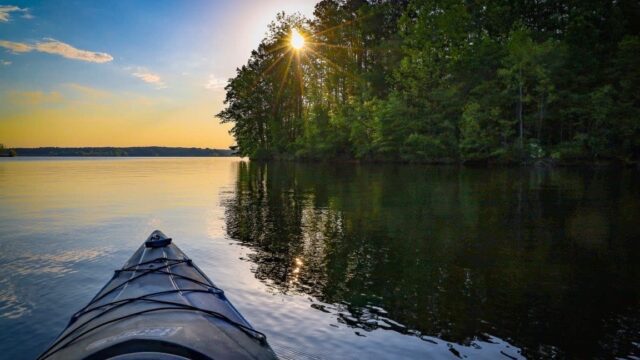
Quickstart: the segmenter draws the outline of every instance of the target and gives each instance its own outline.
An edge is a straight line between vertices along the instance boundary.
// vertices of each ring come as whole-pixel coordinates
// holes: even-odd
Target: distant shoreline
[[[82,156],[89,157],[226,157],[237,156],[235,151],[227,149],[194,148],[178,147],[145,146],[147,147],[49,147],[27,148],[14,148],[17,157],[24,156],[24,157],[35,156],[59,156],[78,157]]]

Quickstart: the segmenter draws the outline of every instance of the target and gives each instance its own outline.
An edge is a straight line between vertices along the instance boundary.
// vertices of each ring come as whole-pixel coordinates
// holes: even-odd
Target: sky
[[[234,143],[229,124],[220,124],[215,115],[223,109],[224,89],[227,80],[234,76],[236,68],[246,63],[252,49],[256,48],[270,23],[280,11],[311,16],[316,0],[112,0],[108,1],[78,0],[34,1],[0,0],[0,142],[8,147],[145,146],[151,145],[193,147],[226,148]]]

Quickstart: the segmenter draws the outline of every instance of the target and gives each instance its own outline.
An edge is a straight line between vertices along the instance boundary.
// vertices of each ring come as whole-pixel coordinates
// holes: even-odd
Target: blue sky
[[[316,1],[295,0],[195,1],[160,0],[64,1],[0,1],[0,142],[10,146],[122,146],[147,145],[226,147],[233,143],[226,125],[220,125],[213,115],[223,108],[224,82],[235,73],[235,68],[245,63],[252,49],[256,47],[270,22],[278,11],[297,12],[310,16]]]

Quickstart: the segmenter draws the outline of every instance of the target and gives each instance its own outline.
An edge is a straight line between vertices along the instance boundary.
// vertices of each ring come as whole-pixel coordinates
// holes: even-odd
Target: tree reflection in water
[[[638,354],[640,289],[640,232],[635,223],[640,217],[640,193],[637,173],[622,171],[595,171],[520,169],[478,169],[400,165],[337,165],[240,162],[235,193],[225,201],[228,236],[254,248],[255,275],[278,291],[307,294],[328,305],[312,304],[317,310],[335,313],[341,322],[367,330],[382,328],[418,335],[424,334],[467,345],[490,334],[504,339],[521,348],[525,356],[544,357],[554,355],[584,357]]]

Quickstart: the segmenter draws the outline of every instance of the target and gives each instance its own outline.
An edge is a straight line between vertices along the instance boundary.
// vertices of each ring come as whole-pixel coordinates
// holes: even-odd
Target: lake
[[[284,358],[369,359],[452,358],[492,359],[565,357],[580,358],[640,357],[640,176],[637,171],[608,169],[466,168],[448,166],[260,163],[234,158],[16,158],[0,160],[0,352],[7,359],[31,359],[44,350],[65,326],[71,314],[87,303],[155,228],[164,231],[210,276],[255,328],[265,333],[274,350]]]

